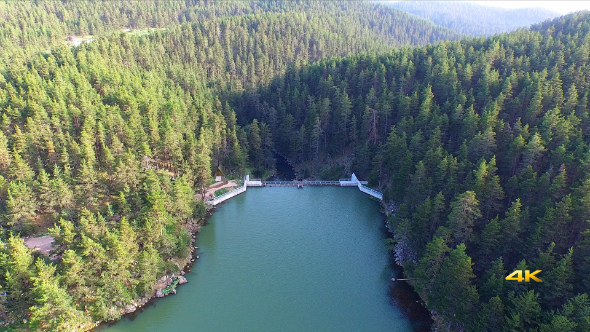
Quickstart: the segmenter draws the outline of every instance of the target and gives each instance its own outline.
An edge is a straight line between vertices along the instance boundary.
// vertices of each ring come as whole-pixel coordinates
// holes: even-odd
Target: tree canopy
[[[285,155],[306,177],[340,177],[355,172],[385,193],[385,201],[394,208],[388,222],[393,234],[395,257],[432,313],[437,329],[468,330],[584,331],[588,329],[590,182],[590,116],[588,112],[590,37],[590,14],[577,13],[508,34],[457,41],[457,33],[381,5],[351,2],[290,2],[27,1],[1,3],[0,68],[0,284],[9,301],[0,303],[0,318],[19,319],[31,316],[26,328],[34,330],[85,330],[95,322],[118,319],[126,306],[154,293],[153,285],[162,275],[178,272],[190,249],[190,227],[206,215],[199,193],[208,184],[217,165],[222,164],[227,176],[241,177],[246,171],[261,174],[274,167],[273,150]],[[53,260],[28,250],[20,236],[48,231],[57,240]],[[520,285],[504,280],[509,270],[542,270],[543,284]],[[75,35],[82,44],[75,46],[65,37]]]

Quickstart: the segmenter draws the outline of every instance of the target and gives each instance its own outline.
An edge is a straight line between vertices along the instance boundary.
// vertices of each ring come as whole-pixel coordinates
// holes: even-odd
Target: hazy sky
[[[583,10],[590,10],[590,1],[467,1],[482,5],[507,8],[540,7],[546,8],[552,10],[561,14],[565,14],[576,11]],[[389,0],[393,2],[399,2],[395,1]],[[404,0],[407,1],[412,1],[410,0]]]
[[[535,7],[541,7],[549,9],[557,12],[561,14],[568,14],[566,13],[587,9],[585,10],[590,10],[590,1],[470,1],[483,5],[510,8]]]

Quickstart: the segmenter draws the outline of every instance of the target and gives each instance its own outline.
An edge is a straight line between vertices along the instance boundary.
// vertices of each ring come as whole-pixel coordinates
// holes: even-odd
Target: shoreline
[[[188,282],[185,275],[191,272],[191,268],[199,258],[195,251],[200,247],[195,245],[198,234],[203,226],[208,225],[208,218],[212,216],[212,212],[215,208],[208,208],[204,218],[194,222],[185,226],[191,237],[188,256],[180,260],[183,266],[177,274],[167,274],[158,279],[154,285],[154,292],[148,297],[139,298],[132,303],[122,308],[121,315],[119,319],[111,321],[105,321],[95,322],[87,328],[82,328],[83,331],[96,331],[97,329],[104,328],[115,325],[124,318],[128,318],[133,319],[150,306],[155,304],[157,300],[172,295],[176,295],[176,290],[166,295],[157,296],[162,290],[173,283],[174,278],[178,277],[185,280],[178,283],[177,287]]]
[[[95,322],[84,331],[94,331],[101,328],[116,325],[122,318],[130,318],[132,320],[150,306],[155,304],[158,299],[171,295],[157,296],[164,288],[172,284],[175,277],[182,277],[185,281],[178,284],[179,286],[188,282],[184,276],[191,272],[191,268],[199,258],[195,251],[199,248],[196,245],[197,236],[203,226],[207,225],[211,216],[215,210],[215,207],[208,207],[204,218],[196,222],[191,223],[186,226],[191,238],[188,256],[181,260],[183,267],[178,274],[168,274],[161,277],[154,285],[154,291],[151,296],[138,299],[123,308],[120,318],[114,321],[109,321]],[[417,332],[423,332],[430,331],[434,323],[431,311],[425,306],[423,301],[410,284],[405,281],[389,282],[388,293],[391,298],[392,304],[398,306],[406,317],[418,324],[413,330]],[[391,202],[378,201],[384,218],[381,230],[385,233],[388,239],[393,235],[387,224],[387,218],[393,213],[392,209]],[[399,266],[395,261],[394,252],[388,251],[389,264],[398,275],[403,275],[403,267]],[[177,294],[174,291],[172,295]]]
[[[394,302],[409,319],[417,323],[413,330],[416,332],[426,332],[431,331],[434,324],[433,314],[426,306],[423,300],[415,290],[411,284],[404,280],[400,281],[389,281],[389,294]],[[393,234],[387,222],[387,218],[396,212],[396,204],[392,202],[379,201],[381,212],[384,217],[383,231],[386,235],[386,238],[392,238]],[[403,276],[403,267],[397,264],[395,260],[395,252],[388,250],[389,264],[398,276]]]

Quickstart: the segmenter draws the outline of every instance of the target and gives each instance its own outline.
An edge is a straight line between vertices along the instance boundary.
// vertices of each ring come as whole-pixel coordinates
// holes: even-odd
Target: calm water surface
[[[412,331],[412,324],[393,303],[388,293],[388,281],[392,274],[384,244],[384,235],[381,230],[382,220],[377,204],[355,188],[328,187],[276,188],[253,188],[219,206],[197,238],[200,258],[187,275],[189,283],[178,288],[178,294],[161,299],[132,319],[126,318],[114,325],[103,329],[109,332],[122,331],[394,331]]]

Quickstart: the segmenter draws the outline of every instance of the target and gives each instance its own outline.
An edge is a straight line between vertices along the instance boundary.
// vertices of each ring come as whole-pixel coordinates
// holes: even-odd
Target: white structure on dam
[[[338,181],[309,181],[305,180],[301,181],[263,181],[259,179],[250,179],[249,175],[245,176],[243,185],[228,192],[214,198],[205,202],[209,205],[215,206],[246,191],[248,186],[253,187],[262,187],[291,186],[301,188],[305,186],[356,186],[360,191],[378,199],[383,200],[383,194],[375,190],[365,186],[368,181],[360,181],[353,172],[351,179],[341,179]]]

